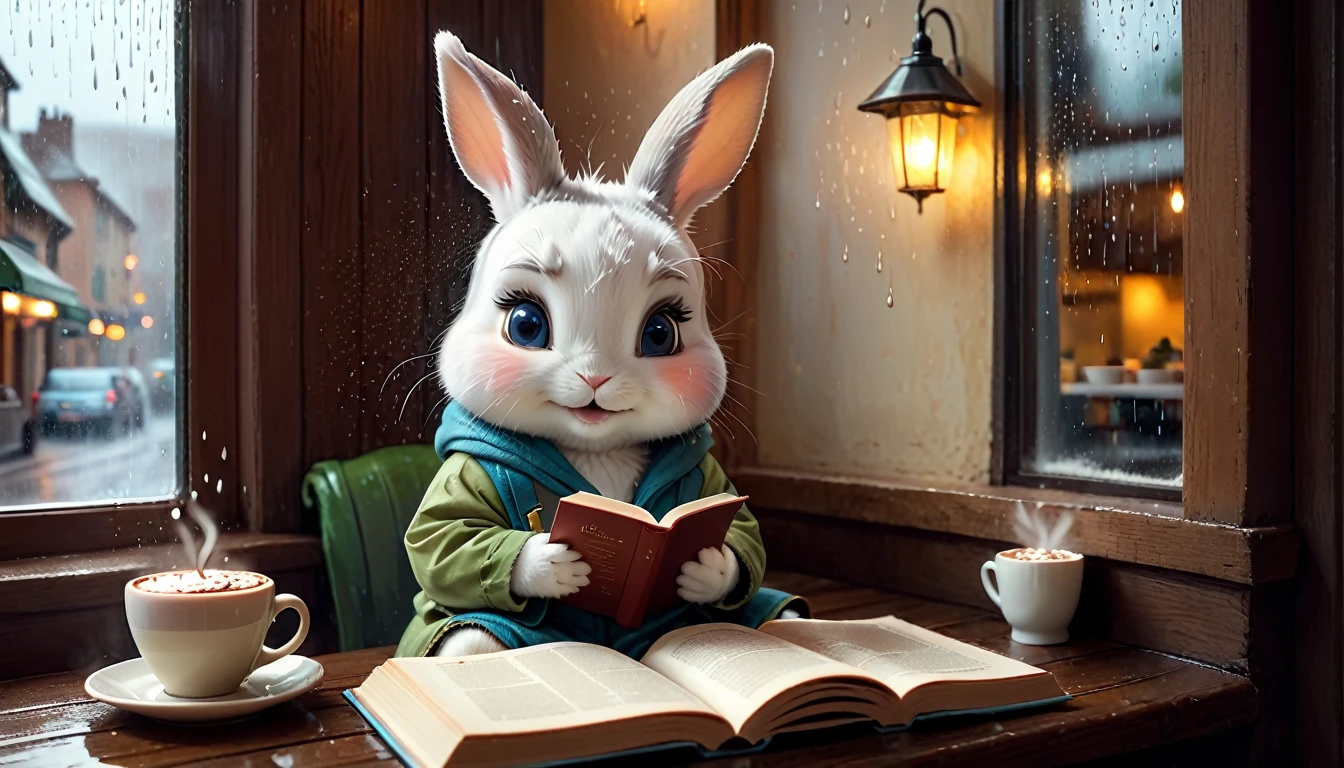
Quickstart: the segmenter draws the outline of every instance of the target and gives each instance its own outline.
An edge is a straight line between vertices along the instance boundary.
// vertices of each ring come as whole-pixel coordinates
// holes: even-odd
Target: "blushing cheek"
[[[487,394],[492,397],[499,397],[510,391],[527,372],[529,365],[527,357],[530,353],[510,347],[499,349],[493,349],[482,354],[479,359],[482,380],[481,384],[486,390]]]
[[[682,356],[674,356],[658,362],[658,368],[655,375],[663,388],[684,400],[698,405],[703,408],[710,404],[716,389],[714,378],[710,371],[697,365],[689,358]]]

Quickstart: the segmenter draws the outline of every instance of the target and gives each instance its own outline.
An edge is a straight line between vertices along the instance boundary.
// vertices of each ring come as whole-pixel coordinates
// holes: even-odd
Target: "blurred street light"
[[[148,329],[153,328],[154,322],[152,316],[146,315],[142,317],[140,322],[143,328]]]
[[[124,327],[118,324],[111,324],[106,327],[106,337],[112,341],[118,341],[124,338],[126,334],[126,331]]]
[[[130,271],[135,269],[139,262],[138,258],[132,254],[125,257],[124,263],[126,270]]]
[[[93,335],[103,335],[106,330],[106,327],[103,321],[97,318],[92,318],[88,324],[88,330]]]
[[[133,300],[135,304],[140,305],[145,304],[146,300],[146,294],[142,291],[137,291],[133,296]]]

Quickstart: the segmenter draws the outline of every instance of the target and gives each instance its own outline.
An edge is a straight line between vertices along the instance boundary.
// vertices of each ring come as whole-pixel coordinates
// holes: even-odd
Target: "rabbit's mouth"
[[[584,406],[577,408],[567,408],[573,415],[581,421],[588,424],[598,424],[604,421],[618,411],[607,410],[598,405],[594,399]]]

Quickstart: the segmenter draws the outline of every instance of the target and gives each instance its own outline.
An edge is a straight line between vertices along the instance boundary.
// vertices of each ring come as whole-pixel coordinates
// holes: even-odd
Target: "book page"
[[[660,638],[642,659],[643,664],[710,704],[738,730],[759,709],[774,697],[798,685],[833,675],[848,676],[859,674],[857,670],[809,650],[742,626],[729,624],[708,624],[676,630]]]
[[[736,496],[726,493],[721,493],[706,497],[679,505],[668,511],[663,517],[659,524],[664,527],[671,527],[680,518],[697,512],[701,510],[727,503],[736,501],[739,506],[746,501],[748,497],[742,496]],[[738,511],[734,508],[734,514]]]
[[[636,520],[646,524],[657,525],[652,515],[641,507],[614,499],[581,491],[579,491],[561,499],[561,502],[603,511]]]
[[[650,669],[613,650],[589,644],[556,643],[500,653],[452,659],[396,659],[391,661],[469,733],[503,733],[558,729],[661,713],[702,713],[719,719],[716,713],[701,700]]]
[[[859,668],[888,685],[899,697],[915,688],[932,681],[955,681],[993,680],[1040,674],[1041,670],[955,640],[887,615],[883,618],[854,621],[790,620],[769,622],[761,628],[762,632],[843,663]]]

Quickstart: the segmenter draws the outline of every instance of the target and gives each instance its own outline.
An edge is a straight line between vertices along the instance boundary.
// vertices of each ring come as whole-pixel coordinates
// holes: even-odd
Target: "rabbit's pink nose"
[[[581,379],[595,390],[599,388],[611,379],[612,376],[596,374],[592,375],[578,374]]]

